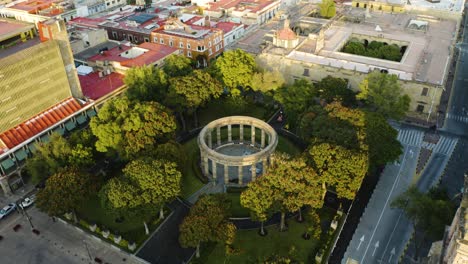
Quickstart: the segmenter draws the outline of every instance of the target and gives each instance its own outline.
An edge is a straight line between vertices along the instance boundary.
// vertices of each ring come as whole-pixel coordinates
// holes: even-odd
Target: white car
[[[11,203],[1,209],[0,210],[0,219],[2,219],[8,215],[16,209],[16,205],[13,203]]]
[[[26,208],[32,205],[35,201],[35,195],[31,195],[31,196],[26,198],[20,203],[20,207],[22,208]]]

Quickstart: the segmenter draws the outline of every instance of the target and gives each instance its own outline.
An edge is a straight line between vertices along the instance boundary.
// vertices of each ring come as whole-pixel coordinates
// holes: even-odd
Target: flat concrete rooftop
[[[378,68],[387,70],[391,73],[396,74],[403,80],[413,80],[437,84],[442,84],[446,73],[451,48],[456,28],[456,22],[452,21],[433,19],[428,20],[427,16],[423,18],[416,15],[380,13],[371,13],[372,18],[367,18],[365,22],[358,23],[342,22],[336,22],[324,32],[325,38],[324,48],[317,54],[310,53],[315,45],[315,40],[307,38],[294,50],[288,56],[295,59],[311,62],[317,64],[365,72]],[[397,62],[361,56],[340,52],[341,48],[348,40],[352,34],[366,35],[379,38],[383,41],[388,40],[402,41],[409,43],[401,62]],[[412,30],[407,28],[410,19],[429,21],[429,25],[427,31]],[[375,31],[378,24],[382,31]]]

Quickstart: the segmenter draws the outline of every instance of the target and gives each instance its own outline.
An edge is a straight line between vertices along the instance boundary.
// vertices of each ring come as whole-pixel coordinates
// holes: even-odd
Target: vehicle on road
[[[1,209],[0,210],[0,219],[2,219],[8,215],[16,209],[16,205],[13,203],[11,203]]]
[[[28,197],[23,200],[19,205],[23,209],[28,207],[32,205],[35,201],[35,195],[32,195]]]

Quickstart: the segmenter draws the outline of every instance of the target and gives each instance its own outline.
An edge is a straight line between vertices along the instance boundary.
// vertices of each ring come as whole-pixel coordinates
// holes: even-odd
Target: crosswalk
[[[419,147],[429,149],[435,153],[439,153],[445,155],[451,155],[456,146],[458,142],[458,138],[441,135],[439,139],[436,144],[429,142],[423,141],[424,136],[424,132],[419,130],[411,129],[404,129],[398,128],[398,135],[397,139],[399,140],[401,144],[415,147]]]
[[[455,120],[459,122],[468,123],[468,116],[464,116],[456,115],[448,113],[446,115],[447,120],[448,119],[450,119]]]
[[[406,145],[420,147],[422,143],[424,134],[424,132],[422,131],[411,129],[398,129],[398,135],[397,140],[399,140],[401,144]]]

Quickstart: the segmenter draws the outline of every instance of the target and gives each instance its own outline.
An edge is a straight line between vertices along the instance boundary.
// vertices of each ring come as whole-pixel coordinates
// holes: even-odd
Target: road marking
[[[359,245],[358,246],[356,250],[359,250],[361,245],[365,238],[365,235],[363,235],[360,239]]]
[[[375,227],[373,231],[370,239],[363,256],[361,262],[362,263],[364,263],[364,260],[368,250],[373,238],[382,218],[391,196],[396,186],[399,181],[401,174],[401,172],[404,166],[404,164],[406,160],[407,151],[405,151],[402,161],[402,165],[399,170],[398,175],[395,180],[388,196],[385,203],[381,213]]]
[[[395,255],[396,251],[395,253],[395,248],[393,248],[390,254],[390,257],[388,262],[390,263],[392,259],[392,257]]]
[[[372,258],[374,256],[376,251],[379,246],[379,242],[378,240],[374,246],[375,247],[373,253],[372,254]]]
[[[383,260],[384,257],[387,249],[390,243],[395,231],[397,226],[398,226],[400,220],[403,213],[404,212],[401,212],[394,227],[385,248],[381,258]],[[395,249],[396,248],[393,248],[393,252]]]

